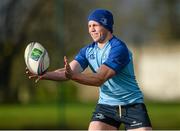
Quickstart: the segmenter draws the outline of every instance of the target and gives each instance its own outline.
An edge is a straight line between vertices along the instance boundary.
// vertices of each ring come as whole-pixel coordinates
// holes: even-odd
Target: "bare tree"
[[[41,4],[40,0],[36,1],[36,0],[29,1],[25,0],[1,0],[0,7],[0,66],[0,91],[2,95],[1,96],[1,101],[8,102],[15,100],[14,98],[16,98],[12,92],[10,88],[10,75],[12,67],[12,60],[17,56],[19,51],[23,48],[23,44],[26,40],[27,36],[27,30],[32,21],[37,17],[39,8],[39,4]]]

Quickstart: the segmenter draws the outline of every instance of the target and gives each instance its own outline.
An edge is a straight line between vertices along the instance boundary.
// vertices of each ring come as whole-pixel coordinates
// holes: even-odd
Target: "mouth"
[[[93,38],[98,37],[98,33],[91,33],[91,35]]]

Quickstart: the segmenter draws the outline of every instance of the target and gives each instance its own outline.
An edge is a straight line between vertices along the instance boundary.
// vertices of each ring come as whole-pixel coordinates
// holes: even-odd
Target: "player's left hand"
[[[69,79],[71,79],[73,74],[73,72],[68,62],[68,60],[66,56],[64,56],[64,62],[65,72],[65,76]]]

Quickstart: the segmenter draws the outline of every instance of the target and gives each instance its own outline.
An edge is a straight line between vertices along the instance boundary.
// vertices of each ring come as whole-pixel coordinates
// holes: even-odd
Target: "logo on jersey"
[[[90,54],[89,57],[91,59],[95,59],[95,55],[94,54]]]
[[[106,60],[107,58],[107,54],[105,54],[102,56],[102,60]]]

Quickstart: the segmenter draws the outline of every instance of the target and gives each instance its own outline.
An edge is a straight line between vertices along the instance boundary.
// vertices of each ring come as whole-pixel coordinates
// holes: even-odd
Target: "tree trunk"
[[[12,60],[12,56],[6,56],[5,58],[4,56],[2,60],[1,58],[0,66],[1,64],[0,69],[0,91],[2,96],[1,97],[1,102],[5,103],[9,103],[15,101],[16,101],[13,96],[12,91],[10,85],[10,76],[11,72],[10,68],[11,70]]]

